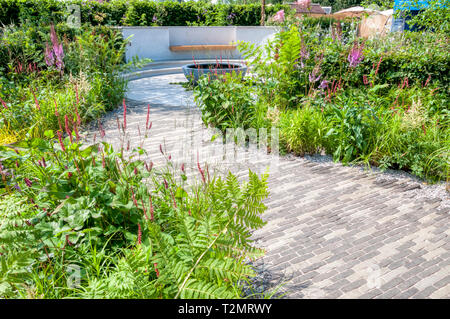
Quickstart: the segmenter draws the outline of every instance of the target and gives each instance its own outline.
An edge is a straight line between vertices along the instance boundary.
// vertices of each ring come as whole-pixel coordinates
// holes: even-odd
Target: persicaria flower
[[[138,245],[141,245],[142,241],[142,233],[140,223],[138,223]]]
[[[152,198],[150,194],[149,195],[149,202],[150,204],[149,209],[151,216],[151,221],[155,220],[154,219],[154,210],[152,202]]]
[[[150,104],[148,104],[147,111],[146,127],[146,129],[149,129],[149,124],[150,108]]]
[[[0,101],[3,107],[3,108],[8,109],[8,108],[4,100],[0,97]]]
[[[125,131],[126,127],[126,123],[127,125],[126,119],[127,107],[125,101],[125,99],[123,99],[123,127]]]
[[[25,178],[24,181],[27,186],[30,187],[32,186],[32,182],[27,178]]]
[[[64,152],[65,152],[65,148],[64,144],[62,140],[62,136],[60,131],[57,131],[58,139],[61,147]]]
[[[366,75],[363,75],[363,82],[366,86],[369,82],[368,79]]]
[[[31,89],[31,91],[33,95],[35,103],[37,109],[40,110],[40,106],[35,93],[33,89]]]

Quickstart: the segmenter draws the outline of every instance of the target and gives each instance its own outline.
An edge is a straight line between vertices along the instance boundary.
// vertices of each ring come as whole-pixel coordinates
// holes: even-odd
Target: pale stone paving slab
[[[106,134],[104,139],[117,147],[132,148],[141,147],[149,153],[144,158],[158,166],[170,155],[175,167],[185,163],[189,176],[198,176],[197,160],[203,168],[207,162],[209,173],[223,175],[232,170],[243,181],[248,175],[248,168],[258,173],[270,172],[268,182],[270,194],[265,203],[268,209],[264,217],[268,225],[252,234],[257,245],[266,249],[267,255],[254,263],[260,276],[255,281],[254,291],[266,289],[282,284],[280,291],[288,298],[450,298],[450,217],[448,208],[440,207],[440,201],[416,197],[416,190],[421,187],[416,181],[377,178],[384,174],[365,172],[358,168],[332,163],[323,164],[292,156],[274,157],[255,147],[237,149],[236,155],[246,156],[247,160],[236,161],[222,154],[223,145],[217,140],[211,141],[214,132],[203,125],[200,112],[195,105],[191,92],[171,83],[185,81],[181,74],[173,74],[131,81],[127,95],[127,139],[122,142],[117,127],[123,121],[122,108],[108,114],[102,121]],[[153,126],[144,139],[147,115],[147,104],[151,104],[150,119]],[[90,134],[91,140],[95,131],[92,127]],[[166,154],[161,155],[160,144]]]

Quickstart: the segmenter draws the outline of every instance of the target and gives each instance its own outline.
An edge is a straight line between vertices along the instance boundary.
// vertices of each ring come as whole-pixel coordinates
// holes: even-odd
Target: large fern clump
[[[166,166],[156,169],[151,162],[138,159],[142,152],[126,157],[106,143],[84,146],[72,136],[52,142],[52,132],[47,132],[49,140],[35,139],[0,148],[1,171],[0,194],[0,297],[71,298],[238,298],[243,296],[241,283],[255,274],[248,261],[262,255],[263,251],[253,246],[250,236],[252,231],[265,225],[260,215],[266,210],[263,200],[267,195],[267,175],[258,176],[250,171],[248,181],[241,183],[231,173],[224,177],[210,176],[207,169],[197,162],[199,180],[189,181],[184,166],[180,170],[169,158]]]
[[[241,186],[234,175],[229,174],[226,179],[216,178],[198,187],[193,194],[184,194],[184,200],[171,209],[155,213],[155,222],[147,221],[148,238],[142,239],[142,243],[133,249],[127,250],[108,274],[102,279],[95,278],[83,291],[81,297],[108,298],[124,297],[129,298],[236,298],[242,296],[238,282],[255,274],[253,270],[247,263],[248,259],[260,256],[263,252],[251,245],[250,237],[252,229],[260,228],[264,223],[259,215],[267,208],[260,201],[267,196],[266,175],[259,179],[257,175],[249,172],[249,182]]]

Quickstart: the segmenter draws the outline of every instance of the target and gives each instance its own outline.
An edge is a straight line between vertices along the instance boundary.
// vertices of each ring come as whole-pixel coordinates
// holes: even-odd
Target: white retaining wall
[[[245,41],[260,44],[270,38],[278,31],[277,27],[228,26],[224,27],[120,27],[124,38],[132,36],[130,44],[127,48],[126,55],[127,62],[134,56],[141,58],[150,58],[156,61],[192,59],[193,55],[197,59],[213,59],[222,57],[224,59],[239,59],[241,56],[238,50],[208,50],[194,51],[174,52],[170,51],[169,47],[179,45],[227,45],[239,41]]]

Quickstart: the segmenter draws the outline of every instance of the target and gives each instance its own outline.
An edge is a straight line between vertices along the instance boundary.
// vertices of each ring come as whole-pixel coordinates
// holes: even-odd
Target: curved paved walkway
[[[211,173],[223,174],[230,170],[245,180],[249,168],[262,174],[269,167],[269,197],[266,201],[268,208],[265,217],[268,223],[264,228],[254,233],[257,245],[266,249],[267,255],[256,262],[259,275],[255,280],[252,293],[283,285],[279,291],[289,298],[450,298],[450,217],[448,208],[444,208],[438,200],[415,197],[415,191],[422,186],[411,179],[383,179],[383,174],[370,174],[356,167],[346,167],[333,163],[323,164],[296,157],[272,157],[253,147],[239,150],[238,154],[245,154],[247,160],[238,165],[221,157],[217,140],[211,142],[212,132],[201,124],[200,113],[193,101],[191,92],[171,83],[184,81],[184,76],[177,74],[141,79],[130,82],[127,98],[127,129],[131,148],[140,146],[148,152],[148,157],[158,166],[164,159],[159,149],[161,144],[176,163],[185,163],[191,174],[196,174],[197,156],[202,164],[206,161]],[[118,138],[116,117],[122,122],[122,108],[105,116],[103,123],[106,133],[105,139],[114,144],[128,146],[128,141],[122,141]],[[148,103],[151,104],[150,118],[152,125],[148,139],[144,139]]]

